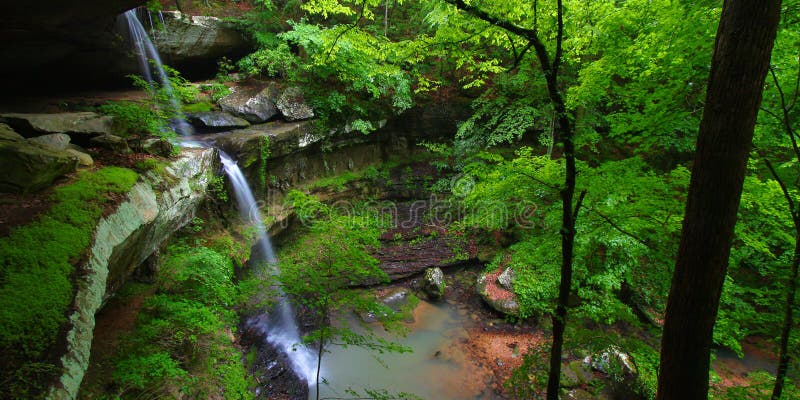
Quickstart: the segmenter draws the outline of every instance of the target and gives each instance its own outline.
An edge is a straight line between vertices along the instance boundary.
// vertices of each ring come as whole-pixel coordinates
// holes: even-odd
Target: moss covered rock
[[[52,184],[55,179],[63,175],[76,170],[79,162],[78,157],[62,150],[56,150],[39,144],[16,140],[0,140],[0,170],[4,171],[0,179],[0,191],[4,192],[27,193],[40,190]]]

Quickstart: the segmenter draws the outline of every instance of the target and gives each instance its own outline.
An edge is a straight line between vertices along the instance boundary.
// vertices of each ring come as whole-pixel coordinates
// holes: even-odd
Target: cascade
[[[316,373],[317,356],[312,351],[302,344],[301,336],[294,315],[293,307],[285,294],[277,287],[279,300],[270,314],[253,317],[248,322],[249,326],[256,329],[266,337],[267,341],[287,355],[296,374],[307,381],[310,385],[316,382]],[[257,203],[248,183],[241,170],[232,158],[220,150],[219,154],[225,171],[232,183],[240,214],[242,219],[253,224],[256,229],[258,244],[265,261],[269,264],[271,274],[278,274],[277,260],[266,229],[263,223]]]
[[[190,135],[194,132],[189,124],[183,119],[181,111],[180,102],[173,89],[167,74],[164,69],[160,56],[157,50],[137,16],[136,9],[132,9],[127,11],[119,17],[127,25],[130,39],[137,57],[140,69],[145,79],[149,82],[153,82],[154,71],[170,102],[168,112],[173,116],[170,122],[176,132],[181,135]]]

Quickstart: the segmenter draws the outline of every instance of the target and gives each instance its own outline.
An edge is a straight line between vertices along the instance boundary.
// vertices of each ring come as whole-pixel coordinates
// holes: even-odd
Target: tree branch
[[[766,157],[762,158],[773,177],[778,183],[781,189],[789,207],[790,207],[790,213],[796,230],[800,231],[800,214],[796,208],[794,201],[791,196],[786,185],[777,173],[772,164]]]
[[[327,62],[338,41],[344,34],[353,29],[354,29],[363,18],[366,6],[366,0],[363,0],[361,6],[359,14],[356,20],[345,29],[338,34],[331,45],[327,53],[326,52],[325,62]]]
[[[507,31],[527,39],[531,39],[538,36],[535,30],[526,28],[496,17],[481,9],[472,5],[467,4],[462,0],[443,0],[446,2],[468,13],[477,18],[496,26],[504,29]]]
[[[653,249],[654,248],[643,239],[621,227],[610,218],[593,208],[590,208],[590,212],[591,211],[609,224],[613,228],[623,234],[635,240],[643,245],[649,249]]]

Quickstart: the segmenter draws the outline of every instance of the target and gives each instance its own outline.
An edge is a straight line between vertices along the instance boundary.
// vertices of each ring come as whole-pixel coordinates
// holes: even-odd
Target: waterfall
[[[285,294],[278,288],[279,301],[269,315],[262,315],[249,319],[248,325],[255,328],[265,336],[267,341],[285,353],[288,357],[296,374],[311,384],[316,383],[316,372],[317,356],[302,343],[298,327],[294,317],[293,307]],[[235,161],[220,149],[219,154],[225,171],[232,183],[240,214],[243,220],[250,222],[256,227],[258,242],[265,260],[270,266],[272,275],[278,273],[277,259],[271,244],[268,233],[263,223],[257,203],[247,181]]]
[[[194,132],[189,124],[184,120],[181,112],[180,101],[175,94],[169,79],[165,71],[159,54],[157,50],[137,16],[136,9],[132,9],[125,12],[120,18],[125,21],[129,31],[129,35],[143,76],[149,82],[153,82],[153,71],[157,77],[170,103],[168,112],[172,115],[171,124],[174,130],[181,135],[190,135]]]

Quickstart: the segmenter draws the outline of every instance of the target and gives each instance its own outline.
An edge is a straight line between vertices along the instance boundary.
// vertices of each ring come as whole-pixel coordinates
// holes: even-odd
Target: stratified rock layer
[[[80,268],[84,271],[76,285],[78,289],[74,301],[74,311],[69,317],[69,329],[66,336],[67,350],[61,358],[63,371],[57,385],[51,388],[48,399],[74,399],[88,365],[95,322],[95,314],[108,296],[121,286],[137,267],[149,256],[175,231],[190,221],[197,206],[204,197],[207,184],[217,164],[216,150],[208,149],[196,150],[185,150],[181,157],[170,164],[162,176],[151,172],[141,177],[128,194],[127,200],[118,206],[115,211],[100,221],[96,227],[94,240],[89,251],[88,262]]]

